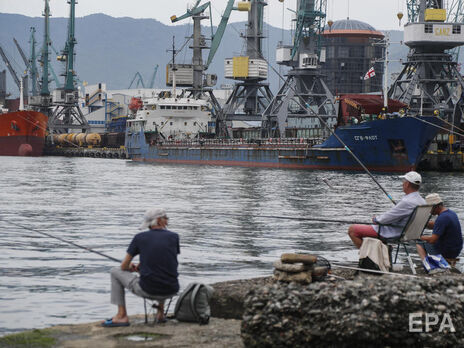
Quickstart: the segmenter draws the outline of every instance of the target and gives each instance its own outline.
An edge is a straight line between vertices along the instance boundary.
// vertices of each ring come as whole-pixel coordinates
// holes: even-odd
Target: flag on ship
[[[374,67],[371,67],[365,75],[364,78],[364,80],[366,80],[375,76],[376,75],[375,72]]]

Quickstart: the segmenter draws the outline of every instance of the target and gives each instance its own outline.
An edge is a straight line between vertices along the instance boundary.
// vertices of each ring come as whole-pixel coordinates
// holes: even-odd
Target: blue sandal
[[[112,318],[105,320],[105,322],[101,323],[101,326],[106,327],[123,327],[130,326],[130,323],[128,322],[119,322],[117,323],[113,322]]]

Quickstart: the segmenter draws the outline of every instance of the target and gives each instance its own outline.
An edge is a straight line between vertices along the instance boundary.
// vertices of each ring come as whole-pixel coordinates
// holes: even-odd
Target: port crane
[[[263,125],[263,132],[265,136],[280,137],[303,137],[299,132],[312,128],[324,128],[319,119],[320,116],[331,127],[335,126],[337,119],[334,97],[325,83],[319,66],[320,60],[320,33],[324,29],[327,5],[327,0],[297,0],[295,15],[296,26],[292,45],[278,45],[276,57],[277,63],[291,68],[288,73],[285,82],[264,112],[262,117]]]
[[[28,83],[27,85],[28,78],[27,74],[22,76],[21,79],[18,76],[6,54],[1,46],[0,47],[0,55],[2,58],[15,83],[18,88],[19,91],[21,91],[21,87],[22,85],[23,93],[23,99],[27,98],[28,94]]]
[[[138,88],[140,84],[143,87],[141,88],[145,88],[145,86],[143,78],[140,72],[136,72],[134,76],[129,85],[128,89],[131,89],[132,86],[135,81],[136,81],[136,88]],[[149,83],[147,86],[147,88],[153,88],[159,65],[157,64],[156,64],[151,78]]]
[[[36,62],[35,44],[36,45],[34,33],[36,28],[31,28],[31,34],[30,38],[31,48],[31,57],[28,59],[25,54],[18,42],[14,37],[13,40],[20,55],[26,67],[26,71],[30,71],[30,78],[32,87],[31,91],[33,96],[37,94],[37,89],[39,82],[39,77]]]
[[[453,60],[453,56],[449,51],[464,45],[464,26],[462,22],[462,1],[453,1],[452,5],[455,13],[449,17],[443,0],[407,0],[408,22],[404,28],[404,43],[410,48],[407,61],[403,63],[403,69],[390,88],[389,93],[389,98],[395,99],[409,105],[409,112],[413,114],[428,115],[439,115],[457,126],[461,123],[464,103],[458,90],[464,90],[464,81],[457,68],[457,62]]]
[[[62,54],[59,59],[65,63],[64,82],[64,87],[55,89],[53,93],[52,103],[55,107],[53,113],[49,119],[48,125],[50,134],[57,133],[66,133],[70,129],[77,129],[84,133],[88,131],[90,127],[79,106],[78,99],[79,97],[75,79],[76,74],[74,69],[75,47],[77,42],[75,36],[75,10],[76,0],[66,0],[70,6],[70,13],[68,23],[67,39]],[[48,65],[44,63],[44,67]]]
[[[246,45],[246,54],[226,59],[225,64],[225,77],[231,79],[237,80],[231,94],[223,107],[220,117],[222,128],[220,134],[224,136],[233,137],[232,131],[233,121],[251,121],[260,122],[264,111],[274,97],[267,81],[268,67],[267,62],[263,57],[263,46],[262,42],[265,37],[264,28],[264,9],[268,1],[258,0],[239,1],[237,9],[248,13],[248,18],[246,32],[240,36],[245,37]]]
[[[234,9],[234,0],[228,0],[225,10],[220,23],[215,33],[213,31],[210,1],[200,5],[201,0],[197,0],[192,8],[188,9],[186,13],[180,16],[171,16],[172,23],[178,22],[187,18],[192,18],[193,22],[193,26],[192,45],[189,47],[193,50],[192,63],[193,74],[190,88],[186,90],[187,97],[198,98],[208,98],[212,106],[212,118],[218,120],[219,118],[221,107],[213,93],[211,87],[215,85],[217,80],[217,76],[213,74],[204,74],[211,63],[220,44],[226,28],[231,11]],[[206,63],[203,62],[202,51],[208,48],[206,44],[206,40],[201,31],[201,20],[210,19],[211,33],[211,45],[208,57]],[[177,68],[170,64],[170,76],[172,80],[172,71]],[[206,9],[210,10],[209,16],[205,15]]]

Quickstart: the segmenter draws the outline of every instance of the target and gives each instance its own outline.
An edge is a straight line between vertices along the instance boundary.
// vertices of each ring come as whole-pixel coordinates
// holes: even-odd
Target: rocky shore
[[[305,285],[294,283],[279,282],[270,277],[231,281],[212,284],[215,290],[211,303],[212,317],[208,326],[191,323],[180,323],[173,319],[163,324],[144,323],[143,316],[132,316],[130,327],[104,329],[97,323],[55,326],[44,330],[36,330],[0,338],[0,347],[117,347],[140,346],[179,347],[243,347],[290,346],[294,347],[309,346],[376,346],[380,344],[390,346],[424,346],[433,347],[464,346],[464,279],[462,275],[448,274],[431,277],[410,278],[386,275],[382,276],[357,275],[351,270],[337,271],[326,280]],[[413,328],[424,332],[409,332],[410,313],[415,314]],[[427,328],[425,313],[429,313],[429,325]]]

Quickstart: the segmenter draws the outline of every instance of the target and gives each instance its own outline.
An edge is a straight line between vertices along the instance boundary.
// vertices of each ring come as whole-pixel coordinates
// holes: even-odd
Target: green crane
[[[212,36],[211,46],[210,49],[206,64],[205,65],[205,71],[209,67],[220,45],[232,11],[238,9],[233,6],[234,4],[234,0],[229,0],[227,4],[216,31]]]
[[[76,0],[67,0],[70,5],[70,13],[68,25],[68,31],[67,40],[64,48],[62,54],[66,64],[64,90],[67,92],[73,92],[75,89],[75,83],[74,78],[75,74],[74,69],[74,57],[75,53],[74,51],[74,47],[77,42],[75,38],[75,8]]]
[[[136,88],[138,88],[140,84],[143,87],[141,88],[145,88],[145,86],[143,78],[140,72],[136,72],[128,88],[129,89],[131,89],[132,86],[135,81],[136,81]],[[159,65],[157,64],[154,69],[151,79],[147,88],[153,88]]]
[[[32,95],[35,96],[38,94],[38,75],[39,77],[37,66],[36,44],[35,33],[36,31],[34,27],[30,27],[30,32],[31,32],[29,41],[30,45],[29,71],[30,71],[31,76],[32,90]]]
[[[74,57],[75,55],[74,48],[77,42],[75,38],[75,10],[76,0],[66,0],[70,7],[70,13],[68,23],[67,39],[61,56],[56,58],[65,63],[64,82],[64,87],[55,90],[53,104],[56,106],[49,120],[48,126],[50,134],[57,133],[67,132],[71,129],[76,129],[81,132],[86,132],[91,129],[79,106],[74,67]]]
[[[291,53],[292,60],[298,52],[301,45],[305,42],[314,42],[317,46],[318,55],[320,50],[320,37],[319,33],[323,30],[325,24],[327,0],[308,0],[304,1],[300,1],[296,13],[296,28],[295,30],[293,47]]]
[[[41,89],[40,94],[42,97],[50,96],[49,83],[49,48],[50,44],[49,25],[49,19],[50,13],[49,0],[45,0],[45,7],[43,15],[45,17],[44,24],[44,37],[41,58],[40,62],[41,62],[43,68],[42,73]]]

